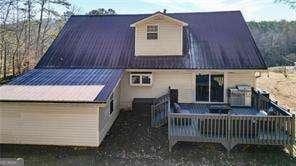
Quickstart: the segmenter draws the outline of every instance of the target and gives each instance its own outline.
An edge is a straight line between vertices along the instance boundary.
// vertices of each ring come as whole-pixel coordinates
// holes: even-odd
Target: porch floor
[[[181,103],[179,104],[181,108],[189,111],[190,113],[195,114],[210,114],[209,112],[209,108],[211,104],[207,104],[189,103]],[[260,111],[252,107],[245,107],[233,106],[235,107],[231,107],[230,114],[235,115],[255,115]]]

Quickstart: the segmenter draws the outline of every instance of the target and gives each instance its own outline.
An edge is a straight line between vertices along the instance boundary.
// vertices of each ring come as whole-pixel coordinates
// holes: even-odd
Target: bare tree
[[[51,16],[52,14],[58,16],[59,16],[58,12],[52,9],[51,10],[51,5],[68,7],[70,6],[70,3],[66,0],[38,0],[37,2],[40,6],[40,15],[38,25],[36,41],[35,56],[35,57],[37,61],[42,53],[43,55],[42,42],[44,39],[43,38],[41,39],[41,43],[40,44],[40,39],[41,37],[44,37],[44,33],[48,27],[48,23],[49,18],[47,18],[46,25],[44,28],[45,30],[43,30],[43,36],[41,33],[42,29],[42,25],[44,22],[44,13],[47,12],[47,16]],[[41,45],[41,48],[40,46]]]
[[[11,10],[11,5],[12,7],[13,1],[11,0],[7,0],[9,1],[4,1],[4,3],[6,6],[5,13],[2,21],[1,28],[1,41],[2,45],[1,43],[3,49],[2,54],[3,52],[3,58],[1,58],[3,61],[3,78],[6,78],[7,76],[7,57],[8,53],[7,42],[5,38],[6,32],[7,34],[7,29],[6,25],[9,14]]]

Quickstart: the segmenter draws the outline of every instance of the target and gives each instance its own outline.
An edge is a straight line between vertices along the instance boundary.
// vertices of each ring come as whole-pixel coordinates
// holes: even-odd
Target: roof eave
[[[5,100],[1,99],[3,100],[0,100],[0,102],[25,102],[40,103],[79,103],[94,104],[98,104],[102,106],[106,106],[104,105],[108,102],[104,101],[84,101],[66,100],[68,101],[64,100],[65,101],[60,100],[54,101],[56,100],[7,100],[9,99]]]
[[[166,15],[167,14],[164,14],[160,12],[155,12],[157,13],[153,14],[150,16],[140,20],[130,25],[130,27],[134,27],[147,21],[150,19],[151,19],[156,16],[160,15],[166,18],[167,19],[171,20],[182,26],[188,26],[188,23],[182,21]]]

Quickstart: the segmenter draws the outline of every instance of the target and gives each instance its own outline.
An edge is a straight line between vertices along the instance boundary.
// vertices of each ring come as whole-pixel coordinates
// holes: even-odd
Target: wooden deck
[[[209,108],[211,104],[206,104],[188,103],[180,103],[181,108],[187,110],[191,112],[189,113],[196,114],[210,114],[209,112]],[[235,115],[256,115],[259,111],[258,109],[251,107],[232,107],[230,111],[230,114]]]
[[[170,104],[169,95],[165,95],[160,98],[161,102],[157,102],[152,107],[154,119],[163,119],[156,125],[160,126],[166,122],[168,123],[168,137],[170,150],[178,141],[201,142],[211,142],[223,144],[227,150],[231,150],[236,144],[252,144],[275,145],[291,145],[295,143],[295,115],[290,114],[287,110],[277,105],[277,103],[272,101],[267,98],[260,96],[253,99],[252,103],[252,107],[232,107],[228,114],[217,114],[209,113],[210,104],[203,104],[189,103],[191,104],[180,103],[181,108],[184,109],[189,110],[189,113],[174,113],[172,104]],[[267,110],[271,108],[276,111],[276,115],[258,115],[259,110]]]
[[[228,114],[224,115],[216,114],[191,114],[169,113],[168,118],[168,124],[170,147],[171,147],[178,141],[210,142],[221,143],[229,150],[237,144],[249,144],[284,145],[293,144],[295,137],[295,116],[268,116],[246,115],[234,115]]]

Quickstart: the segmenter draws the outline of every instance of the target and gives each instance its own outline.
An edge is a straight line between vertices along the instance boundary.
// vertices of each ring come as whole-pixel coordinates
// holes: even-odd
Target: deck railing
[[[154,100],[152,105],[151,106],[151,123],[152,127],[159,127],[166,123],[167,123],[167,117],[170,107],[170,95],[168,94],[166,94]]]
[[[271,100],[268,98],[270,97],[264,96],[262,92],[258,90],[256,90],[252,88],[252,97],[251,99],[252,103],[252,107],[256,108],[258,110],[263,110],[267,111],[269,107],[269,104]]]
[[[170,142],[170,150],[177,141],[211,142],[221,143],[229,150],[237,144],[259,144],[282,145],[293,144],[295,139],[295,116],[257,116],[241,115],[199,114],[168,113],[168,134]]]
[[[279,103],[276,101],[271,100],[270,98],[264,95],[262,91],[258,90],[256,90],[252,89],[252,107],[253,107],[258,110],[261,110],[268,111],[271,107],[273,111],[274,109],[274,113],[276,113],[276,115],[281,115],[292,116],[289,109],[287,109],[277,104]]]

